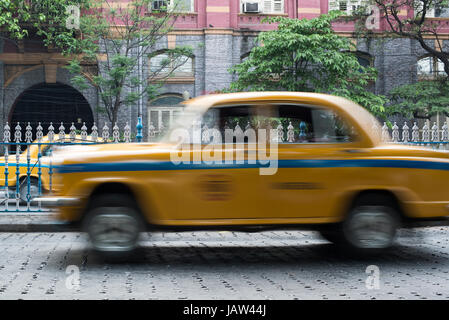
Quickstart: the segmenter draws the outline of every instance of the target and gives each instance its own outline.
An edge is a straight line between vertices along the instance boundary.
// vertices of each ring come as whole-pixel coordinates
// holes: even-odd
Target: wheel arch
[[[369,197],[375,199],[380,202],[385,202],[390,204],[398,213],[401,219],[408,219],[407,212],[405,208],[402,200],[403,196],[400,192],[393,190],[382,188],[373,188],[371,189],[365,189],[361,190],[353,191],[346,196],[343,207],[342,217],[344,220],[353,207],[360,201]]]
[[[150,217],[150,212],[154,212],[152,208],[148,208],[148,206],[141,200],[145,191],[137,185],[123,181],[104,181],[94,185],[88,194],[86,203],[80,217],[81,221],[85,217],[88,210],[92,208],[95,197],[105,194],[121,194],[126,195],[133,199],[136,205],[136,208],[139,212],[144,220],[148,222]],[[145,197],[150,197],[150,195],[145,195]]]

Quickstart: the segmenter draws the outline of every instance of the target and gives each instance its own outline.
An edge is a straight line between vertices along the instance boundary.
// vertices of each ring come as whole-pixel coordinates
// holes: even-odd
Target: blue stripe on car
[[[90,163],[62,165],[57,167],[58,172],[63,173],[88,172],[137,171],[157,171],[180,170],[194,170],[217,169],[240,169],[261,168],[268,167],[270,164],[263,165],[258,163],[254,164],[246,162],[241,164],[235,162],[228,164],[224,163],[220,164],[191,163],[189,164],[181,163],[177,165],[169,161],[132,161],[128,162]],[[392,168],[427,169],[434,170],[449,170],[449,162],[418,161],[414,160],[396,160],[374,159],[342,160],[325,160],[318,159],[314,160],[278,160],[278,168],[347,168],[351,167]]]
[[[14,162],[10,162],[12,163],[8,163],[8,167],[16,167],[16,163]],[[29,166],[25,163],[19,163],[19,167],[27,167]],[[32,167],[38,168],[38,165],[36,164],[30,164],[30,168],[34,168]],[[41,164],[41,168],[49,168],[49,165],[45,165]],[[0,163],[0,167],[4,167],[5,165],[5,163]]]

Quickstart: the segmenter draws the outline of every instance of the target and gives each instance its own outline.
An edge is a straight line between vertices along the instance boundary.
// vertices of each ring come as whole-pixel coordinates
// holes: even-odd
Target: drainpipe
[[[298,9],[299,8],[298,1],[300,0],[294,0],[294,18],[298,19],[299,18]]]
[[[136,125],[137,132],[136,136],[137,142],[142,142],[143,135],[142,133],[143,123],[142,125],[143,105],[143,96],[141,95],[142,91],[142,69],[143,71],[142,64],[142,58],[140,50],[141,50],[140,45],[140,39],[139,37],[138,56],[139,54],[138,63],[139,84],[138,88],[140,96],[139,98],[138,105],[138,116],[137,127]]]

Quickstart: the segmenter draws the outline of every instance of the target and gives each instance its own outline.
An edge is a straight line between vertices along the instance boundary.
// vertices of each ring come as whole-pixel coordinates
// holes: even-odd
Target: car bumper
[[[32,200],[33,203],[38,204],[40,203],[42,207],[70,207],[78,205],[80,203],[80,199],[79,198],[67,197],[42,197],[40,198],[36,198]]]

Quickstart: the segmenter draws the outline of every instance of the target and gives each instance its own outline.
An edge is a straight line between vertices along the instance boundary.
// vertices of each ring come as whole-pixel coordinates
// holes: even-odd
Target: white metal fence
[[[45,130],[40,122],[34,129],[29,122],[25,127],[18,122],[12,130],[7,122],[3,130],[3,138],[0,149],[3,155],[0,159],[0,211],[6,212],[11,211],[17,212],[22,211],[43,211],[39,202],[36,207],[31,205],[33,199],[53,190],[53,183],[54,165],[52,161],[52,148],[63,145],[80,145],[100,143],[116,143],[132,141],[130,125],[126,124],[121,131],[116,123],[111,130],[106,123],[100,130],[94,123],[89,133],[85,123],[78,129],[73,122],[67,131],[64,124],[60,123],[56,130],[52,122]]]
[[[394,122],[391,130],[385,122],[384,123],[381,130],[381,137],[384,142],[390,142],[425,146],[434,148],[435,149],[440,149],[449,150],[449,127],[447,121],[440,127],[435,121],[432,125],[428,120],[420,127],[417,121],[413,121],[411,122],[406,122],[399,124]]]
[[[131,129],[127,123],[122,129],[116,124],[111,128],[106,124],[100,129],[94,124],[89,131],[85,124],[78,129],[73,122],[68,129],[61,123],[56,126],[51,123],[45,130],[40,123],[34,128],[28,123],[25,127],[18,122],[12,130],[8,123],[4,127],[0,150],[3,154],[0,160],[0,189],[4,191],[0,197],[0,211],[41,211],[40,205],[34,209],[31,205],[32,199],[52,190],[52,176],[54,172],[51,157],[51,146],[74,144],[111,143],[132,142]],[[448,122],[439,127],[435,121],[431,126],[428,121],[420,127],[417,121],[400,123],[394,122],[391,128],[385,123],[381,128],[377,126],[373,127],[381,136],[383,141],[388,142],[424,146],[442,150],[449,150],[449,135]],[[287,125],[278,124],[274,128],[266,128],[269,134],[274,129],[275,134],[267,139],[273,139],[279,143],[297,143],[301,141],[307,142],[307,139],[303,140],[306,135],[301,126],[295,130],[291,122]],[[215,128],[209,128],[198,121],[195,125],[197,130],[201,132],[201,142],[208,143],[215,140],[214,132]],[[253,129],[249,123],[243,129],[238,123],[233,128],[233,134],[241,142],[249,129]],[[164,127],[155,128],[150,125],[149,136],[149,142],[166,132]],[[43,174],[49,178],[49,187],[43,188],[42,180]]]
[[[377,125],[373,125],[373,130],[381,136],[383,142],[389,142],[424,146],[441,149],[449,149],[449,127],[447,122],[440,126],[434,121],[432,125],[428,120],[419,127],[418,121],[406,121],[399,124],[395,121],[390,128],[385,121],[380,129]],[[279,125],[275,127],[277,134],[274,138],[278,143],[293,143],[298,142],[300,136],[305,136],[307,133],[295,130],[291,123],[287,126]],[[200,121],[196,121],[193,125],[193,131],[197,130],[201,130],[201,143],[209,143],[213,138],[213,133],[216,128],[208,128],[207,125],[202,125]],[[149,141],[154,141],[166,132],[166,128],[162,125],[157,128],[151,124],[148,131],[149,135]],[[240,136],[245,136],[245,132],[249,129],[253,129],[250,124],[246,125],[243,129],[238,123],[233,128],[235,138],[240,138]],[[269,134],[272,127],[265,127]]]

